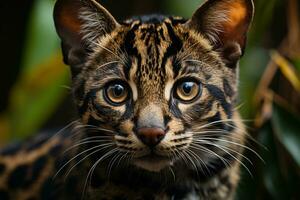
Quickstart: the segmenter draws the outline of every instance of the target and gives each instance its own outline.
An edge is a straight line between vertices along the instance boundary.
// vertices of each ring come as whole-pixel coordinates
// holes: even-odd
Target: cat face
[[[204,142],[200,147],[201,137],[214,138],[221,138],[225,136],[234,136],[236,126],[234,119],[234,105],[236,97],[237,83],[237,65],[245,46],[246,35],[252,16],[253,5],[251,1],[243,0],[212,0],[208,1],[198,9],[189,21],[178,17],[152,16],[138,17],[119,23],[113,18],[109,12],[94,0],[79,1],[61,0],[56,4],[55,15],[56,25],[58,33],[62,39],[65,62],[71,66],[73,77],[73,88],[75,100],[83,123],[98,128],[96,135],[104,135],[110,139],[102,140],[112,144],[112,149],[125,157],[130,157],[131,163],[137,166],[150,171],[159,171],[178,162],[185,162],[191,156],[205,163],[209,163],[213,156],[215,151],[214,141]]]

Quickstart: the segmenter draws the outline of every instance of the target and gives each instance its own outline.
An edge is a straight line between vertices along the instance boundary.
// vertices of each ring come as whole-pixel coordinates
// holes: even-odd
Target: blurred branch
[[[0,141],[3,143],[10,139],[20,139],[36,133],[39,129],[55,111],[57,107],[63,100],[69,91],[63,87],[65,85],[69,85],[68,69],[62,62],[62,57],[59,51],[54,55],[53,55],[42,63],[34,67],[35,69],[23,74],[14,85],[10,97],[10,103],[6,112],[0,114],[0,132],[1,130]]]
[[[300,127],[300,101],[300,79],[299,74],[294,63],[298,63],[300,58],[300,34],[299,11],[298,0],[288,0],[286,14],[287,29],[284,38],[277,49],[270,52],[270,59],[265,71],[258,85],[254,98],[256,114],[254,125],[257,129],[254,133],[257,137],[270,151],[263,156],[267,161],[266,166],[262,166],[257,171],[263,178],[263,185],[259,188],[264,188],[259,195],[257,199],[299,199],[300,194],[298,190],[299,186],[300,168],[300,137],[299,133]]]
[[[288,0],[287,14],[287,18],[288,30],[286,38],[282,42],[277,51],[271,51],[271,58],[257,88],[254,100],[254,103],[257,107],[265,98],[266,100],[269,93],[268,91],[271,84],[274,79],[279,68],[283,75],[293,86],[300,93],[300,81],[294,66],[286,59],[281,55],[284,55],[291,59],[299,58],[300,52],[300,29],[298,8],[298,4],[297,0]]]
[[[276,51],[272,51],[271,53],[271,57],[274,62],[279,66],[279,68],[283,74],[290,82],[297,91],[300,92],[300,81],[298,75],[297,77],[297,72],[296,72],[294,67],[282,56]]]
[[[298,0],[289,0],[288,3],[288,11],[287,22],[289,29],[288,28],[287,46],[288,46],[287,50],[289,55],[294,58],[300,58],[300,27],[299,18],[298,5]]]

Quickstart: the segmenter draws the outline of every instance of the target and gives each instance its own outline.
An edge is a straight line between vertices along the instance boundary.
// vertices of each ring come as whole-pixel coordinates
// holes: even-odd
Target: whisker
[[[120,61],[110,61],[112,62],[108,62],[101,65],[97,67],[97,70],[105,66],[117,63],[120,63]]]
[[[114,156],[110,161],[108,167],[108,177],[110,177],[113,166],[117,159],[121,159],[119,158],[122,157],[122,153],[118,150],[116,155],[114,155]]]
[[[208,123],[200,126],[197,126],[194,128],[201,129],[207,128],[219,123],[226,122],[237,122],[237,120],[231,119],[227,119],[223,120],[219,120]],[[242,122],[245,120],[241,120]],[[239,119],[238,121],[240,121]]]
[[[219,145],[223,148],[233,152],[234,153],[235,153],[242,157],[246,160],[252,165],[253,165],[252,161],[241,153],[235,150],[223,145],[217,144]],[[196,141],[193,142],[197,143],[197,139]],[[206,140],[204,139],[200,141]],[[201,142],[198,143],[203,144]]]
[[[223,151],[229,155],[239,163],[247,170],[251,177],[253,177],[252,173],[251,172],[247,166],[240,160],[230,153],[230,152],[216,144],[210,142],[205,140],[202,140],[202,142],[201,140],[202,144],[206,144],[217,147],[219,149]],[[200,142],[200,140],[198,140],[199,142]]]
[[[255,154],[264,164],[265,162],[261,156],[255,151],[249,147],[245,145],[241,144],[235,142],[222,139],[216,138],[211,138],[205,137],[205,139],[213,140],[218,141],[219,141],[235,145],[239,146],[248,150]]]
[[[104,131],[104,132],[116,134],[118,132],[109,129],[105,129],[105,128],[92,125],[87,125],[81,124],[75,127],[78,129],[82,129],[93,130]]]
[[[77,120],[75,120],[71,122],[61,129],[56,133],[55,134],[50,137],[53,138],[63,133],[65,133],[63,132],[72,126],[80,121],[78,118]]]
[[[190,155],[191,153],[191,157],[192,155],[193,157],[196,161],[201,161],[199,162],[201,163],[197,162],[201,165],[199,166],[201,171],[205,174],[205,172],[202,167],[202,163],[203,165],[206,169],[208,171],[209,171],[206,165],[202,159],[195,153],[191,150],[190,149],[186,149],[187,153],[188,151]]]
[[[191,146],[191,148],[194,148],[204,152],[205,153],[209,153],[209,154],[218,158],[223,162],[226,167],[229,167],[229,162],[218,154],[211,150],[199,144],[192,143]]]
[[[97,148],[105,146],[104,147],[111,145],[112,147],[113,143],[110,144],[104,144],[93,147],[82,152],[78,154],[72,158],[61,167],[56,174],[55,174],[53,179],[55,179],[62,170],[71,162],[75,159],[82,155],[83,154],[87,152]]]
[[[104,46],[100,44],[100,40],[99,42],[89,41],[96,46],[101,48],[105,50],[113,55],[119,59],[120,59],[120,61],[124,64],[125,64],[122,58],[111,50]]]
[[[86,134],[86,131],[98,131],[102,133],[108,133],[117,134],[117,132],[111,130],[98,127],[96,127],[89,125],[80,125],[76,127],[76,131],[72,136],[71,134],[70,138],[74,138],[79,135],[82,134]],[[109,136],[111,135],[105,134],[108,136]],[[100,136],[105,136],[103,135],[102,135]]]
[[[95,169],[101,161],[102,161],[108,157],[115,152],[119,150],[117,149],[113,149],[104,154],[101,158],[96,161],[89,171],[87,177],[85,181],[83,192],[83,194],[82,198],[83,198],[86,190],[88,181],[91,180],[92,177]]]
[[[73,149],[77,147],[81,146],[85,144],[97,143],[104,142],[111,142],[111,140],[92,140],[88,141],[82,141],[79,143],[75,144],[72,146],[66,149],[63,153],[64,154]]]
[[[188,151],[182,151],[182,154],[186,156],[185,157],[189,160],[193,167],[196,171],[197,175],[199,175],[197,165],[195,164],[193,159],[189,157],[191,156],[186,152]]]
[[[79,161],[69,169],[65,176],[65,179],[68,177],[72,170],[86,159],[90,156],[94,154],[103,150],[104,149],[106,149],[114,145],[109,145],[111,146],[106,146],[96,150],[86,156]]]
[[[168,168],[172,175],[174,182],[176,181],[176,177],[174,172],[171,166],[168,167]]]
[[[119,160],[117,164],[117,167],[120,166],[120,162],[124,159],[125,159],[127,155],[129,152],[127,152],[123,154]]]

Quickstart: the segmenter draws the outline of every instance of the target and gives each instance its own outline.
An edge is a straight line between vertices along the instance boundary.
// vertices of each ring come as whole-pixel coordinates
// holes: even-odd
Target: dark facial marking
[[[234,92],[232,88],[227,79],[224,78],[223,81],[223,86],[225,93],[228,97],[232,97],[234,94]]]
[[[104,116],[117,117],[121,114],[119,112],[114,110],[107,106],[103,106],[96,103],[97,95],[96,95],[99,90],[100,89],[94,89],[89,92],[88,92],[86,96],[83,105],[79,108],[79,112],[82,116],[83,115],[88,111],[89,104],[91,103],[96,110],[96,111],[99,116]],[[90,123],[94,123],[90,125],[96,125],[100,122],[101,124],[101,121],[99,120],[95,120],[90,118]]]
[[[119,117],[121,113],[120,112],[113,109],[107,106],[100,105],[96,103],[95,102],[94,100],[93,103],[93,107],[96,108],[97,114],[100,116],[109,116],[113,118],[115,118]]]
[[[137,59],[137,65],[140,66],[141,64],[141,60],[142,60],[141,56],[138,51],[138,49],[134,46],[134,42],[136,35],[135,31],[139,28],[140,24],[141,23],[136,23],[126,35],[125,38],[123,45],[121,45],[121,49],[126,52],[129,56],[135,56]],[[128,81],[129,77],[129,72],[131,68],[131,62],[133,61],[129,60],[132,58],[126,58],[129,59],[124,67],[124,73]]]
[[[167,115],[164,115],[164,124],[167,128],[168,123],[171,121],[171,117]]]
[[[210,100],[206,102],[202,102],[194,105],[190,108],[189,108],[187,112],[189,113],[189,116],[193,118],[197,121],[197,119],[200,119],[201,121],[201,117],[205,116],[212,108],[213,102],[215,101]]]
[[[178,107],[178,101],[173,98],[171,98],[169,105],[170,111],[175,117],[179,119],[183,119],[182,117],[182,113]]]
[[[129,101],[126,103],[126,107],[125,107],[126,109],[124,113],[121,117],[119,121],[120,122],[122,122],[129,119],[132,115],[133,117],[134,112],[133,108],[132,103],[133,102]]]
[[[181,135],[185,133],[185,130],[181,130],[173,133],[175,134],[173,135]]]
[[[216,86],[212,85],[208,85],[210,84],[206,85],[206,87],[210,93],[215,99],[219,101],[222,107],[227,115],[228,118],[231,118],[232,116],[232,112],[231,108],[232,109],[231,105],[227,102],[223,91]]]
[[[172,26],[167,22],[164,24],[167,26],[168,34],[170,38],[172,43],[171,43],[167,49],[166,53],[165,53],[163,58],[162,61],[162,66],[164,67],[167,61],[167,59],[171,57],[171,56],[175,56],[181,50],[183,45],[182,42],[182,41],[175,33]],[[175,62],[173,62],[173,69],[175,78],[176,78],[178,74],[180,69],[179,65]]]
[[[218,111],[215,115],[207,119],[208,123],[214,123],[212,127],[219,129],[224,130],[224,133],[232,132],[233,131],[235,126],[233,122],[216,122],[222,120],[221,116],[219,112]],[[221,136],[221,135],[222,134],[218,135]],[[216,137],[218,136],[213,136]],[[225,132],[226,131],[228,132]]]

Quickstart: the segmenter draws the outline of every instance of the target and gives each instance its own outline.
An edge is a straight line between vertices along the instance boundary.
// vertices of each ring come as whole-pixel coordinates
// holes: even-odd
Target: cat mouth
[[[167,167],[172,165],[173,163],[173,161],[168,157],[159,155],[155,153],[152,152],[149,154],[141,157],[135,158],[134,162],[133,162],[136,166],[146,170],[154,172],[158,172]]]

